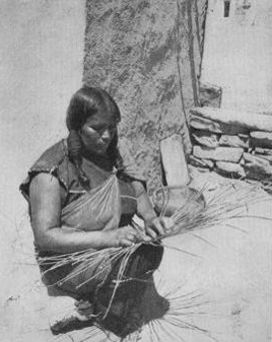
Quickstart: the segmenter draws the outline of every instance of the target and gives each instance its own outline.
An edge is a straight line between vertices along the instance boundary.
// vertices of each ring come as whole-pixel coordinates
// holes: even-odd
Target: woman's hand
[[[145,221],[145,226],[146,234],[152,238],[154,240],[159,238],[165,234],[166,230],[166,228],[163,220],[160,219],[160,218],[156,216],[150,219],[146,220]]]
[[[150,241],[150,237],[153,240],[160,238],[161,236],[165,234],[165,227],[163,221],[158,217],[157,217],[149,198],[142,183],[138,181],[134,181],[132,184],[135,190],[137,198],[137,214],[144,220],[145,224],[145,231]]]
[[[113,247],[129,247],[138,242],[143,241],[143,238],[142,238],[137,230],[130,226],[124,226],[126,227],[119,228],[115,230],[109,232],[107,232],[111,234],[111,240]]]

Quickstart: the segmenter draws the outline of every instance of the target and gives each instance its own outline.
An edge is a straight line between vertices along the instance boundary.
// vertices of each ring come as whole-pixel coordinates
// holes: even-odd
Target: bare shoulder
[[[30,207],[31,219],[33,229],[36,231],[45,227],[51,227],[56,226],[59,224],[61,208],[61,201],[60,186],[57,178],[47,173],[39,173],[31,180],[30,187],[30,199],[29,203]]]
[[[43,194],[43,196],[47,194],[51,194],[51,196],[53,196],[60,193],[60,187],[58,179],[54,176],[50,174],[41,172],[34,176],[30,184],[30,197],[32,197],[31,195],[37,196],[39,194]]]

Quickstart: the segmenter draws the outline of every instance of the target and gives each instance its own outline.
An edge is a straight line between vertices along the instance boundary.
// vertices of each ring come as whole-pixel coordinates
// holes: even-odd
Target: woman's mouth
[[[97,143],[97,148],[100,150],[106,150],[108,148],[109,144],[110,143],[99,143],[98,145]]]

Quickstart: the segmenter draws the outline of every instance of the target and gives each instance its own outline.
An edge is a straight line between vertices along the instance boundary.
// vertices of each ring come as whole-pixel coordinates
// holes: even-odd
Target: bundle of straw
[[[198,191],[189,191],[187,198],[183,205],[174,212],[167,221],[167,227],[164,235],[160,237],[162,239],[170,236],[211,227],[222,224],[228,224],[228,221],[239,218],[250,217],[248,213],[248,206],[261,201],[272,200],[265,193],[258,191],[254,186],[229,184],[216,189],[211,195],[208,189],[209,188],[205,187]],[[161,215],[162,217],[170,197],[167,195]],[[201,200],[205,198],[205,201]],[[265,219],[265,217],[260,218]]]

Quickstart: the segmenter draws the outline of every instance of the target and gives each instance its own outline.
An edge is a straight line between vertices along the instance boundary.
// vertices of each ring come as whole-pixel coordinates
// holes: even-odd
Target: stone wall
[[[272,187],[272,116],[250,112],[244,112],[237,110],[224,110],[219,108],[205,107],[191,109],[190,124],[190,128],[193,146],[193,151],[189,158],[191,164],[203,170],[213,170],[224,176],[235,178],[247,179],[262,182],[266,189],[271,191]]]
[[[189,108],[198,104],[198,81],[203,41],[206,6],[206,0],[175,0],[171,1],[153,0],[132,1],[128,0],[87,0],[87,19],[85,43],[85,56],[83,82],[89,85],[98,85],[105,88],[116,100],[121,110],[122,116],[122,121],[120,125],[120,136],[124,136],[129,139],[137,161],[140,166],[147,171],[149,189],[161,183],[162,176],[160,164],[159,141],[175,132],[182,135],[186,152],[190,153],[191,147],[187,124],[187,116]]]

